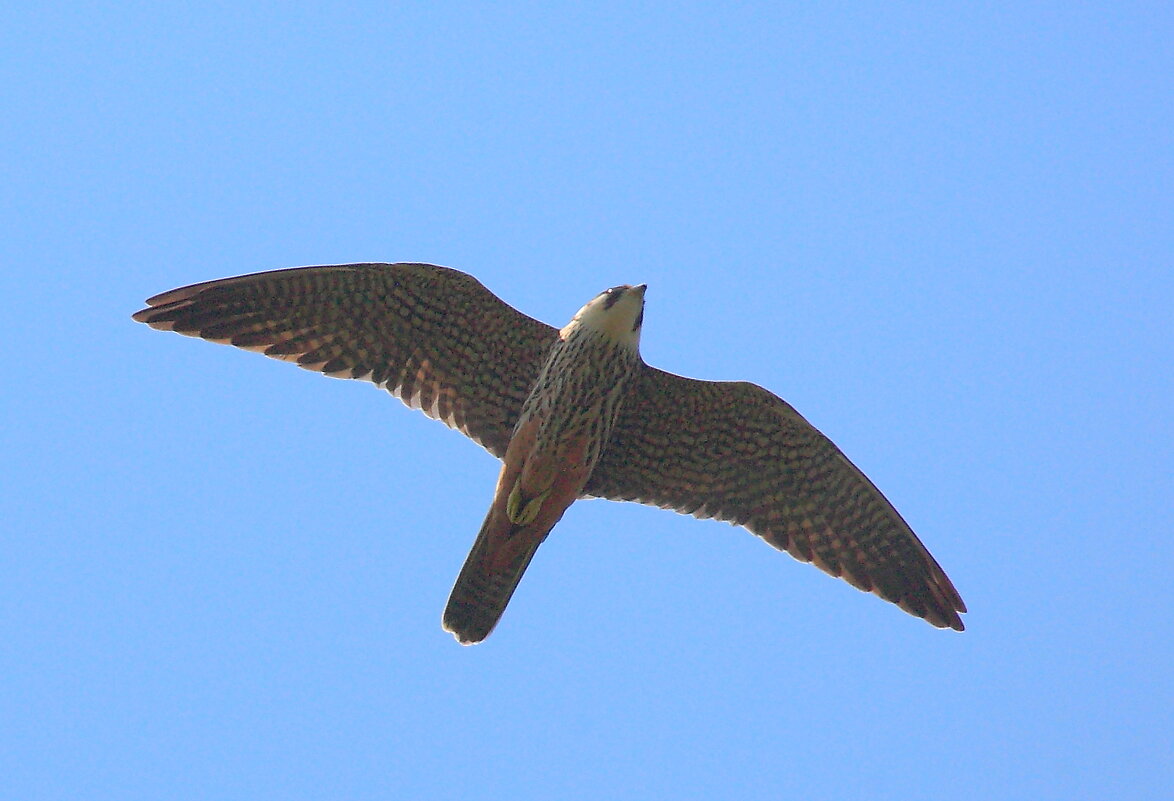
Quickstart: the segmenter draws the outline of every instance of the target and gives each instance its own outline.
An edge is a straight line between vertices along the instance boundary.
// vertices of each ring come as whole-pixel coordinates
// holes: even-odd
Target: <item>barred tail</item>
[[[499,620],[538,547],[543,540],[543,536],[527,538],[528,531],[513,528],[506,520],[506,525],[513,530],[506,535],[492,536],[495,514],[491,508],[451,592],[443,617],[443,628],[452,633],[461,644],[469,645],[480,642],[488,636]],[[518,551],[510,555],[505,565],[500,565],[501,555],[499,551],[504,548]]]

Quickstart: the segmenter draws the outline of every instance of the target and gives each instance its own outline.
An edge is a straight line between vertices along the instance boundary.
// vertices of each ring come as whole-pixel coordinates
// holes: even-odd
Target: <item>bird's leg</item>
[[[507,498],[506,507],[506,514],[510,521],[516,525],[523,526],[533,522],[537,517],[544,502],[550,494],[552,487],[548,488],[533,498],[523,501],[521,486],[521,477],[515,483]]]

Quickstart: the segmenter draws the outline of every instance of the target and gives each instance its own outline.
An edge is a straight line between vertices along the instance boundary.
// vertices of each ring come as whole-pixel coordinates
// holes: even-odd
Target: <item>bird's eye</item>
[[[609,309],[619,300],[623,293],[625,287],[620,286],[611,288],[605,291],[604,308]]]

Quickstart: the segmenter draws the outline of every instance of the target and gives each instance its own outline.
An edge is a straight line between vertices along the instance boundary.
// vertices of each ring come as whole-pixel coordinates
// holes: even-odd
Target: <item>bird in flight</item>
[[[293,268],[204,282],[156,295],[132,318],[155,328],[257,351],[333,377],[365,379],[471,438],[503,462],[491,506],[448,600],[442,625],[464,645],[483,641],[496,625],[539,545],[575,499],[592,498],[639,502],[744,526],[769,544],[892,603],[935,626],[963,631],[964,603],[946,574],[887,499],[841,451],[782,399],[753,383],[704,381],[678,376],[645,364],[638,353],[646,286],[616,286],[594,297],[560,330],[516,311],[471,276],[449,268],[417,263],[373,263]]]

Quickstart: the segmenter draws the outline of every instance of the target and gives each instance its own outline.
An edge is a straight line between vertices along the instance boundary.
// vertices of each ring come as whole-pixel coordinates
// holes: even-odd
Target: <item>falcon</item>
[[[644,364],[639,352],[646,286],[614,286],[592,299],[560,330],[514,310],[471,276],[449,268],[417,263],[372,263],[292,268],[204,282],[156,295],[132,319],[156,328],[256,351],[334,377],[367,380],[469,437],[503,461],[492,503],[448,600],[442,625],[464,645],[483,641],[497,624],[534,554],[570,505],[580,497],[633,501],[741,525],[771,545],[890,602],[937,627],[962,631],[965,605],[946,574],[888,500],[835,445],[778,396],[752,383],[706,381],[681,377]]]

